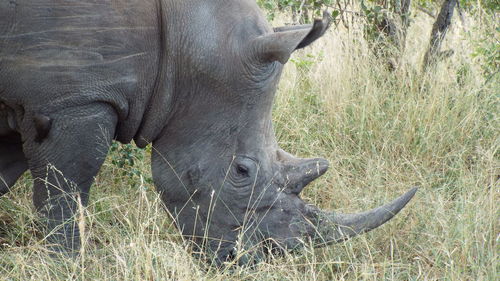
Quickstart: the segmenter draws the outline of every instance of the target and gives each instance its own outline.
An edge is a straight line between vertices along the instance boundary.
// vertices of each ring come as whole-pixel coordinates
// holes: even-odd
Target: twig
[[[435,14],[432,11],[421,6],[418,6],[417,9],[424,13],[433,18],[436,18]]]
[[[500,70],[497,70],[497,71],[489,75],[485,81],[483,85],[484,86],[490,82],[494,77],[496,75],[500,73]]]

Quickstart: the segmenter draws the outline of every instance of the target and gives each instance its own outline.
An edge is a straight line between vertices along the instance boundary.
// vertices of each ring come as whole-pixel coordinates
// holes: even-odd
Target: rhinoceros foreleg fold
[[[47,135],[43,142],[37,142],[35,134],[24,137],[28,140],[24,143],[24,150],[28,159],[29,167],[34,179],[34,195],[33,199],[35,206],[42,217],[46,226],[47,240],[57,251],[77,252],[80,246],[80,232],[76,215],[87,203],[90,187],[104,160],[114,135],[117,118],[112,108],[103,104],[93,104],[85,106],[67,109],[62,113],[52,115],[52,122],[49,135]]]
[[[22,149],[22,144],[19,138],[18,142],[9,137],[9,140],[5,140],[0,137],[0,196],[8,192],[10,187],[14,184],[21,175],[27,170],[28,166],[27,162]]]

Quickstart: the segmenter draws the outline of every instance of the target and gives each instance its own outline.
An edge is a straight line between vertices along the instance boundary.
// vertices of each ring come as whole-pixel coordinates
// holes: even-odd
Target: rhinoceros
[[[319,246],[341,241],[375,228],[389,220],[407,204],[417,190],[412,189],[391,203],[360,214],[346,214],[324,211],[303,201],[299,195],[304,187],[327,171],[328,161],[321,158],[303,159],[295,157],[279,148],[273,129],[271,112],[274,96],[283,67],[295,50],[306,47],[322,36],[329,26],[329,14],[309,25],[271,28],[255,1],[247,0],[37,0],[0,1],[0,195],[5,194],[25,171],[29,170],[33,178],[33,202],[46,228],[48,242],[55,250],[68,253],[79,251],[80,233],[74,218],[79,206],[87,204],[91,185],[105,159],[112,141],[131,142],[142,148],[152,143],[152,174],[157,191],[183,236],[199,245],[220,263],[237,257],[243,251],[258,253],[260,249],[294,250],[306,243]]]

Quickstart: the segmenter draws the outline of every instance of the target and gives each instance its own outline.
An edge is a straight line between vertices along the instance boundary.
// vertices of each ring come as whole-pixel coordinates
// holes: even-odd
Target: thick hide
[[[300,159],[279,149],[273,129],[271,114],[275,92],[284,65],[295,50],[305,48],[321,37],[328,30],[330,17],[327,13],[311,25],[271,28],[253,0],[116,0],[112,1],[76,0],[0,0],[0,195],[4,194],[28,168],[34,179],[33,203],[45,222],[48,243],[56,251],[78,254],[80,233],[74,217],[79,207],[87,204],[90,187],[104,160],[113,139],[125,143],[134,140],[139,147],[153,144],[152,171],[156,187],[182,234],[199,248],[213,255],[217,264],[234,259],[240,264],[261,259],[271,250],[281,251],[297,249],[310,240],[318,246],[340,241],[375,228],[390,219],[406,205],[417,190],[411,191],[390,204],[361,214],[346,215],[322,211],[305,203],[300,197],[301,190],[328,170],[328,161],[322,158]]]

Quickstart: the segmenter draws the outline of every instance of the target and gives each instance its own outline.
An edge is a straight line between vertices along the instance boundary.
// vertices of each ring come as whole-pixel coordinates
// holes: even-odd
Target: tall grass
[[[328,173],[305,190],[303,197],[323,208],[352,212],[368,209],[389,201],[416,184],[421,187],[413,201],[393,220],[377,230],[343,243],[320,249],[307,248],[300,254],[290,255],[261,264],[254,268],[214,269],[192,257],[162,206],[150,182],[149,160],[136,163],[133,168],[141,173],[130,173],[107,160],[92,190],[90,206],[85,211],[82,255],[79,259],[49,258],[31,201],[31,180],[27,174],[9,194],[0,199],[0,280],[7,280],[256,280],[497,280],[499,264],[499,147],[499,75],[488,80],[482,73],[480,57],[471,57],[482,33],[494,30],[494,26],[477,23],[469,16],[467,33],[458,22],[450,30],[444,48],[455,49],[455,55],[437,66],[431,73],[422,74],[420,65],[427,45],[432,22],[423,15],[415,18],[410,31],[402,66],[395,72],[388,71],[381,60],[374,57],[362,37],[360,25],[350,29],[334,28],[313,47],[297,53],[286,67],[276,99],[274,117],[278,139],[284,149],[300,156],[323,156],[332,163]]]

